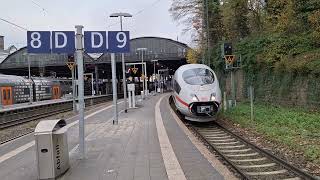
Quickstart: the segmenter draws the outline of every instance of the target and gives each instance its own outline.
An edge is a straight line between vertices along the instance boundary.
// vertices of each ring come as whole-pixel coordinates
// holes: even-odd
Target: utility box
[[[127,85],[128,89],[127,87],[128,91],[128,96],[129,108],[134,108],[136,107],[135,102],[135,84],[133,83],[131,83]]]
[[[128,89],[127,87],[128,91],[135,91],[135,84],[133,83],[127,85]]]
[[[69,168],[69,156],[67,140],[67,132],[66,121],[61,119],[56,120],[46,120],[40,121],[36,127],[35,132],[35,136],[36,154],[37,160],[38,178],[42,180],[43,179],[54,179],[59,176],[66,172]]]

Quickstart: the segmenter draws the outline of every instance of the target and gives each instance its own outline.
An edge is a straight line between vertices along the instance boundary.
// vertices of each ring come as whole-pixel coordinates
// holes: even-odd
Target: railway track
[[[65,112],[73,110],[72,109],[72,103],[70,108],[70,104],[61,104],[60,107],[55,107],[55,109],[51,109],[50,107],[46,108],[48,109],[44,111],[42,107],[41,110],[36,108],[28,111],[28,113],[24,113],[20,115],[17,115],[17,118],[8,120],[9,121],[0,122],[0,130],[3,129],[21,124],[32,121],[47,117]]]
[[[294,180],[307,179],[313,180],[317,179],[306,172],[301,170],[281,159],[269,152],[244,139],[244,138],[238,135],[227,129],[215,122],[209,123],[190,123],[184,120],[184,117],[176,111],[175,111],[182,121],[192,130],[211,148],[216,152],[234,169],[238,172],[242,179],[259,179]],[[175,110],[174,105],[170,99],[170,106]]]
[[[32,121],[47,117],[65,112],[70,111],[73,109],[72,100],[69,101],[56,103],[37,106],[28,108],[28,107],[17,110],[10,111],[6,112],[2,112],[0,115],[0,130],[3,129],[21,124]],[[92,97],[85,99],[85,102],[86,106],[90,106],[101,103],[106,102],[112,99],[112,96],[94,96],[96,97]],[[119,93],[118,97],[122,97],[121,93],[120,95]]]

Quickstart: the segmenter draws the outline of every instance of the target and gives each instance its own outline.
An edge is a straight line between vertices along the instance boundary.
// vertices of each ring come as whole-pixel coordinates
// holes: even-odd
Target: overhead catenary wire
[[[44,14],[49,12],[38,3],[33,0],[30,0],[30,1],[44,12]]]
[[[143,12],[151,7],[152,7],[161,1],[162,0],[157,0],[153,2],[153,3],[139,11],[134,14],[135,15],[141,14]]]
[[[0,19],[0,20],[5,22],[15,27],[16,27],[21,30],[28,31],[28,29],[19,25],[17,25],[17,24],[5,19],[1,18]]]
[[[134,18],[137,14],[138,15],[142,13],[151,7],[152,7],[161,1],[162,0],[157,0],[155,1],[149,5],[133,14]],[[2,18],[0,18],[0,20],[1,20],[7,23],[25,31],[28,31],[28,29],[10,21]],[[31,2],[37,6],[42,10],[47,13],[48,13],[46,9],[44,8],[39,4],[33,0],[30,0]],[[111,24],[108,26],[108,28],[116,25],[120,23],[118,22]]]

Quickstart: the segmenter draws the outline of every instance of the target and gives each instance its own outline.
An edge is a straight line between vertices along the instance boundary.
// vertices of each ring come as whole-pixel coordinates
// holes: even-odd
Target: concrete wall
[[[236,70],[235,73],[235,81],[236,95],[236,99],[238,100],[242,100],[244,97],[244,74],[242,70]],[[228,73],[227,73],[225,81],[225,89],[227,94],[227,98],[230,99],[231,99],[232,92],[231,89],[231,72],[230,72]]]
[[[250,82],[246,73],[241,70],[237,70],[235,73],[236,89],[236,98],[238,101],[247,100],[249,99],[249,87],[251,83],[253,84],[254,90],[254,96],[257,101],[267,102],[273,104],[277,104],[293,106],[307,107],[311,107],[320,108],[320,77],[296,75],[290,74],[277,74],[270,72],[262,72],[255,75],[255,81]],[[229,72],[219,81],[225,81],[219,83],[224,85],[223,89],[226,91],[228,99],[231,99],[232,92],[231,91],[231,73]]]

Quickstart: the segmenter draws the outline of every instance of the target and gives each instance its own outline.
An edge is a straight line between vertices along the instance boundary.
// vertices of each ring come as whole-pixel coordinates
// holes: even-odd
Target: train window
[[[183,72],[182,76],[184,80],[187,84],[194,85],[199,85],[212,84],[214,81],[214,77],[213,73],[209,70],[204,68],[193,68],[195,69],[190,69]]]
[[[6,99],[10,100],[11,98],[11,94],[10,90],[7,90],[7,92],[8,98]]]
[[[173,87],[175,91],[179,94],[181,90],[181,88],[179,84],[178,84],[176,80],[174,80],[174,87]]]
[[[46,93],[50,93],[50,87],[46,87],[45,90]]]
[[[6,90],[3,90],[3,100],[7,100],[7,99],[6,96],[7,98],[6,94]]]
[[[24,88],[24,93],[25,95],[30,94],[30,89],[28,88]]]

